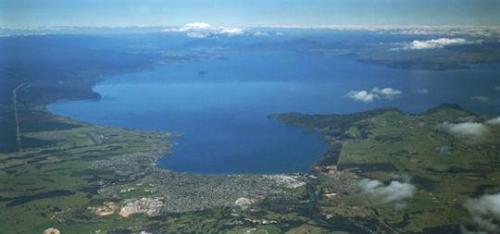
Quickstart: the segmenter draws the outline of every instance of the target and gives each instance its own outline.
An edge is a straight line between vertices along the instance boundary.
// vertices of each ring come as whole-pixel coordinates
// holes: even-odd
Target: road
[[[18,111],[17,92],[26,85],[26,83],[22,83],[12,90],[12,100],[14,111],[15,122],[16,128],[16,138],[17,148],[19,152],[23,150],[21,138],[20,124],[19,122]]]

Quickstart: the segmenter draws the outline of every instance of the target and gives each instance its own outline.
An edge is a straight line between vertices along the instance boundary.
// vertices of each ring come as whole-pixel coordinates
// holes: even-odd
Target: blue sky
[[[244,0],[141,0],[0,0],[0,26],[17,28],[22,27],[51,26],[117,26],[140,25],[181,25],[191,22],[206,22],[216,25],[239,26],[272,25],[301,25],[338,24],[369,24],[378,25],[382,24],[401,25],[500,25],[500,0]]]

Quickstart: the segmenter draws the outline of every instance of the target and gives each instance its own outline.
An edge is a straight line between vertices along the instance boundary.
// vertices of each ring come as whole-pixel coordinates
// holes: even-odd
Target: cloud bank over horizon
[[[450,26],[400,25],[384,25],[326,24],[313,25],[287,24],[262,24],[227,26],[231,24],[220,24],[216,25],[208,23],[205,21],[193,21],[195,22],[177,25],[161,24],[115,25],[102,26],[104,25],[89,26],[69,25],[11,28],[0,26],[0,37],[20,35],[66,34],[67,33],[93,33],[116,32],[125,32],[125,30],[130,30],[130,32],[183,32],[188,36],[194,38],[200,38],[222,36],[239,36],[241,35],[259,37],[276,36],[283,36],[286,30],[309,31],[322,31],[339,32],[364,31],[370,33],[393,35],[423,35],[428,36],[432,35],[438,38],[433,40],[437,40],[455,36],[481,38],[481,40],[466,41],[466,45],[472,45],[479,44],[486,40],[490,39],[494,40],[500,38],[500,26],[496,27]],[[392,43],[394,47],[388,50],[418,50],[419,45],[411,45],[420,43],[425,47],[437,49],[436,45],[430,46],[425,46],[429,42],[416,40],[412,42],[406,42]],[[452,45],[441,45],[444,47]]]
[[[245,34],[244,29],[236,27],[214,26],[205,22],[192,22],[194,23],[189,23],[182,26],[181,27],[167,28],[162,31],[167,32],[181,32],[186,33],[187,36],[193,38],[203,38],[220,35],[225,36],[236,36]]]

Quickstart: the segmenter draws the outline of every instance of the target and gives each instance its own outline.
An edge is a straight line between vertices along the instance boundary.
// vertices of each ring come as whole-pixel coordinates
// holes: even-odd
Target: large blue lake
[[[224,58],[186,61],[158,66],[153,70],[111,77],[95,86],[94,90],[102,95],[101,101],[67,101],[51,104],[48,108],[52,112],[99,124],[145,130],[162,130],[180,133],[179,137],[174,138],[175,146],[170,154],[159,161],[159,165],[172,170],[199,173],[260,173],[307,172],[328,148],[319,135],[286,125],[269,118],[268,114],[280,112],[331,113],[348,113],[382,107],[398,107],[406,111],[419,112],[442,103],[457,103],[471,110],[493,114],[500,112],[498,101],[500,92],[495,88],[500,86],[497,65],[479,66],[469,70],[435,71],[392,69],[358,62],[348,58],[336,58],[319,54],[290,52],[246,53],[227,54]],[[392,99],[382,99],[367,103],[355,101],[345,96],[351,90],[370,90],[375,87],[399,89],[403,93]]]

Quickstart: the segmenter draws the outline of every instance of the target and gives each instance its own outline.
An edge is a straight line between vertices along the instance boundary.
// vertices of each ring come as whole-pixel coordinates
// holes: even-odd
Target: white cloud
[[[474,96],[470,98],[473,100],[484,102],[488,102],[490,99],[489,97],[483,96]]]
[[[429,90],[427,89],[418,89],[416,92],[420,94],[425,94],[429,93]]]
[[[416,190],[415,186],[409,183],[404,183],[397,181],[391,181],[390,185],[385,185],[377,180],[366,179],[362,179],[358,184],[364,193],[371,195],[381,200],[385,203],[390,202],[397,201],[413,197]]]
[[[495,37],[499,35],[500,31],[498,27],[472,26],[402,26],[389,31],[394,34],[413,35],[436,35],[457,36],[461,36],[465,35],[487,37]]]
[[[369,103],[375,100],[377,97],[376,95],[365,90],[360,90],[362,91],[351,91],[346,94],[346,97],[348,97],[356,101],[360,101],[362,102]]]
[[[497,117],[486,121],[486,124],[493,125],[500,125],[500,117]]]
[[[380,89],[376,87],[372,89],[372,92],[382,97],[383,98],[392,100],[393,99],[397,96],[401,95],[403,91],[391,88],[386,88]]]
[[[472,122],[456,123],[458,124],[453,123],[445,122],[439,126],[440,129],[449,133],[453,135],[465,137],[470,137],[479,138],[484,136],[488,134],[489,130],[487,126],[481,123]]]
[[[209,29],[213,26],[209,24],[204,22],[192,22],[194,23],[190,23],[186,24],[180,28],[179,27],[178,31],[183,32],[193,30],[204,30]]]
[[[166,32],[181,32],[198,31],[207,30],[213,27],[212,26],[212,25],[202,22],[192,22],[194,23],[189,23],[184,25],[184,26],[172,28],[167,28],[162,31]]]
[[[288,24],[280,25],[273,24],[275,25],[261,25],[256,27],[265,28],[292,29],[313,30],[325,30],[348,31],[368,31],[385,33],[409,35],[436,35],[459,36],[465,35],[480,36],[495,36],[500,34],[500,28],[496,26],[442,26],[420,25],[386,25],[382,24],[378,25],[370,24],[355,24],[351,25],[347,24],[329,24],[307,25]]]
[[[462,38],[438,38],[440,39],[422,40],[415,40],[407,44],[402,48],[405,49],[414,50],[431,49],[444,48],[444,47],[452,45],[456,45],[473,44],[473,42],[468,41]]]
[[[165,32],[185,32],[188,37],[197,38],[203,38],[211,36],[221,35],[228,36],[232,36],[243,35],[244,31],[242,28],[232,27],[214,26],[204,22],[196,22],[192,23],[189,23],[177,28],[169,28],[162,30]]]
[[[362,90],[355,90],[348,92],[345,96],[354,100],[366,103],[369,103],[374,101],[378,99],[383,99],[392,100],[402,94],[402,91],[397,89],[389,88],[383,88],[381,89],[377,87],[376,87],[371,90],[372,91]]]
[[[475,199],[469,199],[465,204],[466,209],[468,210],[472,218],[472,221],[483,231],[494,233],[500,232],[499,222],[500,224],[500,194],[493,194],[491,195],[484,195],[479,198]]]
[[[244,33],[242,29],[241,28],[237,28],[223,27],[220,31],[220,32],[218,33],[223,34],[230,36],[240,35]]]

